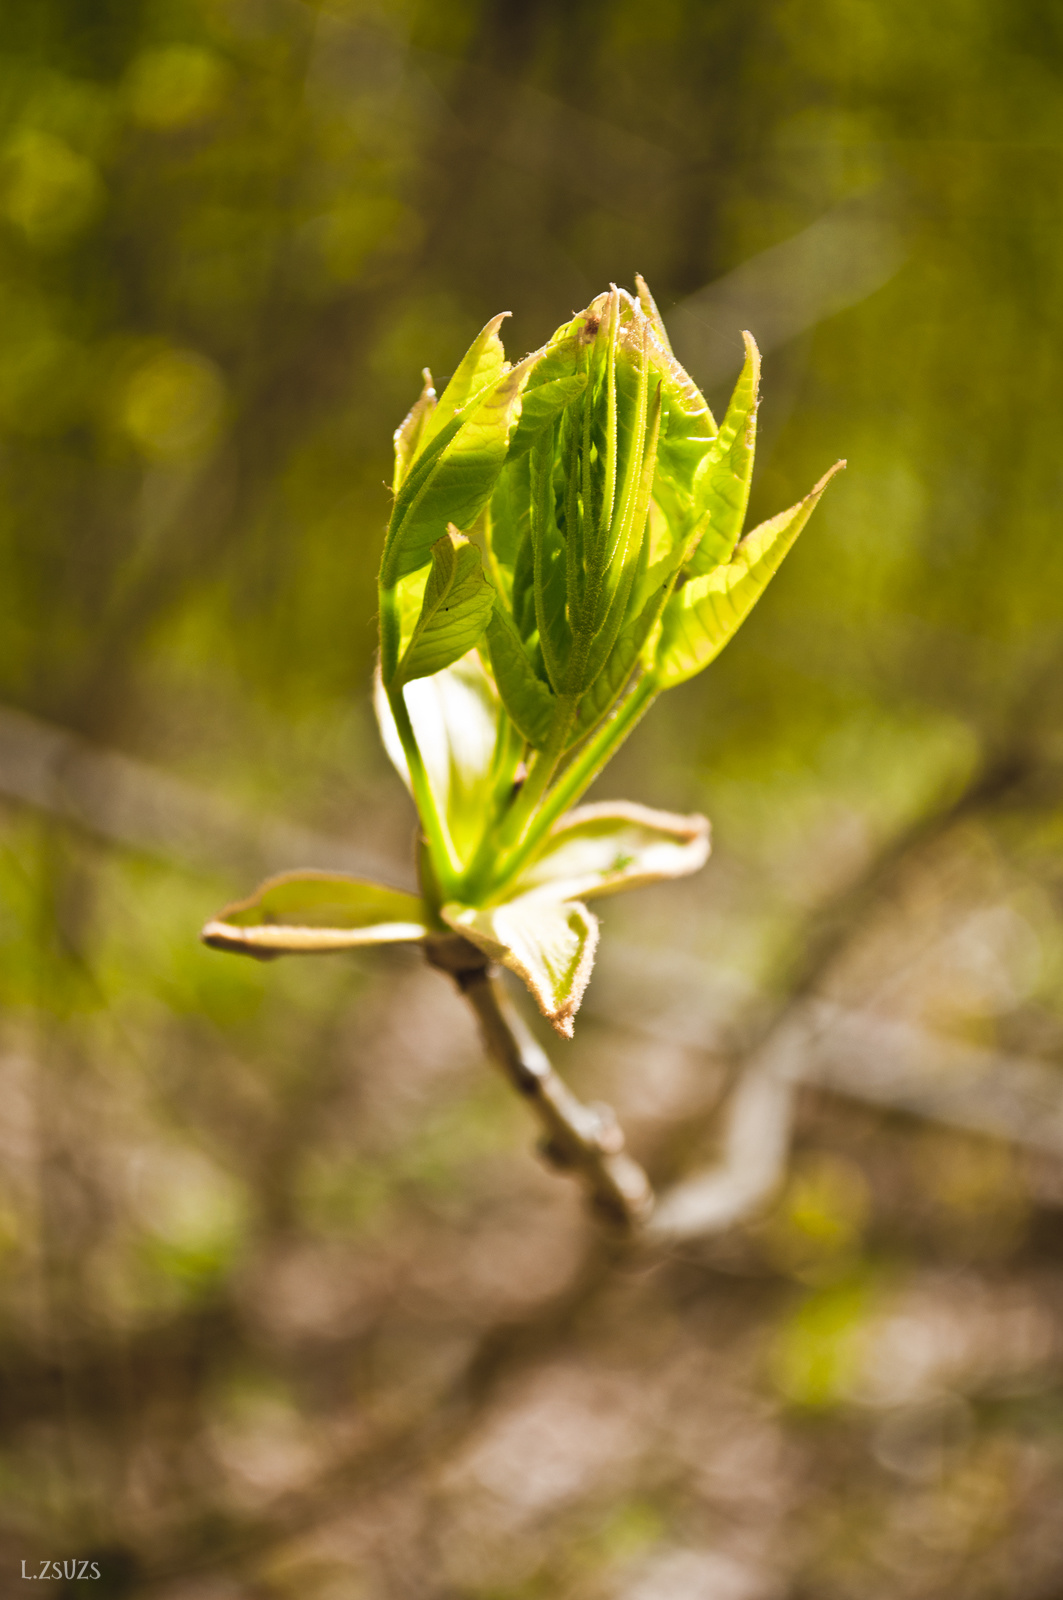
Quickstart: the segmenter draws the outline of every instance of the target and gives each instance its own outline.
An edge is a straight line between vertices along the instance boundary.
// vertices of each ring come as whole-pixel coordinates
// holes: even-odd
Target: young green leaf
[[[520,516],[517,532],[524,534],[517,545],[512,568],[512,579],[510,587],[510,608],[515,626],[526,646],[532,648],[533,637],[538,633],[534,579],[535,561],[535,541],[532,536],[532,500],[530,464],[535,452],[531,452],[517,463],[511,476],[518,483],[522,470],[526,468],[527,514]]]
[[[586,373],[577,373],[552,380],[529,389],[524,396],[521,417],[513,436],[508,461],[513,462],[533,447],[543,430],[552,424],[568,404],[582,394],[587,384]]]
[[[250,898],[230,905],[202,929],[202,941],[213,947],[268,959],[286,953],[326,953],[372,944],[423,940],[428,934],[426,907],[418,896],[340,874],[312,871],[286,873],[266,880]]]
[[[659,596],[651,595],[640,612],[631,615],[614,642],[603,666],[580,697],[572,738],[581,739],[602,721],[623,692],[639,662],[640,655],[659,617],[666,591]]]
[[[644,315],[650,323],[657,339],[664,351],[669,355],[673,355],[672,346],[660,313],[645,281],[640,274],[635,274],[635,280],[639,305]]]
[[[702,867],[709,856],[709,821],[701,815],[675,815],[627,802],[601,802],[580,807],[566,814],[553,827],[544,850],[514,884],[515,896],[541,895],[561,899],[585,899],[692,873]]]
[[[647,353],[647,330],[643,325],[643,336],[632,361],[618,361],[616,377],[617,405],[617,458],[618,474],[613,514],[602,552],[604,559],[604,597],[614,594],[637,555],[642,539],[656,464],[656,451],[660,428],[661,396],[660,385],[654,383],[651,397],[650,371]]]
[[[522,548],[526,543],[530,552],[531,493],[530,488],[530,455],[526,451],[515,462],[511,453],[497,483],[485,518],[484,541],[489,575],[506,606],[512,608],[514,597],[515,566]]]
[[[738,546],[731,561],[702,576],[693,578],[672,596],[665,609],[653,673],[657,689],[670,688],[687,680],[708,665],[732,638],[768,584],[807,521],[831,477],[846,464],[839,461],[802,501],[756,528]]]
[[[496,316],[482,329],[462,359],[425,423],[420,443],[424,446],[491,384],[495,384],[507,369],[503,344],[498,336],[499,327],[510,313],[504,312]]]
[[[536,674],[509,613],[497,605],[488,623],[486,636],[492,669],[503,704],[509,716],[525,740],[535,748],[542,748],[548,737],[554,716],[555,694]]]
[[[423,598],[421,610],[408,646],[397,668],[392,688],[443,670],[478,645],[494,607],[495,592],[483,574],[479,550],[451,524],[443,537],[431,549],[432,564]]]
[[[510,439],[520,414],[523,389],[539,356],[533,355],[505,374],[464,415],[451,418],[421,451],[398,491],[385,543],[380,576],[381,588],[391,589],[400,577],[426,564],[433,546],[451,522],[460,528],[471,527],[490,497],[507,455]]]
[[[644,572],[643,552],[660,425],[660,389],[658,385],[645,422],[645,436],[640,456],[638,477],[625,489],[620,501],[624,525],[619,532],[611,563],[614,570],[603,589],[606,595],[612,589],[612,600],[588,653],[586,677],[587,686],[592,689],[615,655],[622,639],[630,646],[630,632],[638,633],[641,625],[638,611],[633,613],[630,602],[641,568]],[[617,692],[633,666],[645,635],[643,630],[634,649],[631,664],[623,673]]]
[[[667,474],[662,464],[662,452],[659,444],[658,455],[658,467],[651,505],[651,526],[653,530],[655,563],[667,556],[679,556],[678,564],[684,564],[700,542],[708,521],[708,514],[691,492],[679,488]]]
[[[748,503],[754,460],[760,368],[759,350],[751,334],[745,331],[746,358],[727,412],[716,439],[697,471],[694,488],[695,502],[699,511],[707,514],[707,527],[688,565],[692,575],[700,575],[729,560],[740,537]]]
[[[554,440],[552,431],[540,437],[531,455],[531,527],[535,613],[541,650],[551,684],[556,692],[562,692],[569,653],[569,631],[566,616],[566,550],[564,537],[557,523],[554,482]]]
[[[424,430],[436,407],[437,402],[429,368],[423,368],[424,385],[420,396],[398,429],[394,432],[395,465],[393,488],[396,495],[424,443]]]
[[[599,928],[598,919],[582,904],[532,896],[482,910],[453,903],[442,907],[443,920],[483,951],[518,975],[526,984],[543,1014],[562,1037],[572,1038],[574,1018],[591,973]]]
[[[673,486],[683,502],[690,499],[696,472],[717,433],[715,421],[703,395],[672,353],[666,339],[662,341],[656,325],[650,328],[649,354],[652,367],[660,381],[662,394],[662,420],[658,456],[659,476]],[[633,315],[621,331],[621,344],[633,352],[641,338],[640,316]]]

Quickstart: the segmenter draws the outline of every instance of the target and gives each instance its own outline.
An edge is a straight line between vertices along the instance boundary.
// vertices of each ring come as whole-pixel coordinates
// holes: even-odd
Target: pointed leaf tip
[[[742,532],[747,509],[753,471],[759,401],[760,353],[754,337],[747,331],[742,334],[746,352],[744,363],[718,434],[695,473],[696,504],[705,521],[704,532],[688,563],[689,573],[695,576],[709,572],[731,558]]]
[[[650,291],[642,275],[636,272],[635,279],[638,301],[643,314],[650,323],[659,342],[667,354],[673,355],[672,347],[661,315]]]
[[[500,325],[512,313],[502,312],[495,316],[485,325],[462,358],[442,393],[424,432],[422,444],[426,444],[449,422],[466,408],[473,399],[501,377],[506,369],[504,350],[499,334]]]
[[[425,431],[436,407],[437,401],[430,369],[426,367],[422,369],[423,385],[420,396],[394,434],[395,465],[393,481],[393,492],[397,494],[415,459],[424,441]]]
[[[673,688],[707,667],[729,642],[757,602],[810,517],[825,488],[845,463],[840,461],[831,467],[801,501],[755,528],[740,541],[730,561],[688,581],[684,587],[673,595],[666,608],[653,672],[659,689]]]

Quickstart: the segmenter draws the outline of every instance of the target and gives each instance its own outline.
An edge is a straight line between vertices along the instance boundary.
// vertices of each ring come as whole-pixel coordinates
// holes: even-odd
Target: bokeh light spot
[[[145,51],[134,60],[128,80],[129,107],[135,120],[145,126],[166,130],[187,127],[204,121],[217,111],[223,99],[227,76],[224,65],[213,53],[186,44]]]
[[[36,129],[22,128],[8,143],[4,159],[5,175],[3,206],[7,216],[34,244],[46,245],[65,241],[89,221],[101,202],[103,186],[94,163],[54,135]]]
[[[162,460],[174,460],[199,454],[212,442],[218,430],[224,409],[225,389],[223,377],[215,365],[197,352],[177,349],[158,352],[136,368],[127,383],[122,406],[122,422],[127,434],[147,457]]]

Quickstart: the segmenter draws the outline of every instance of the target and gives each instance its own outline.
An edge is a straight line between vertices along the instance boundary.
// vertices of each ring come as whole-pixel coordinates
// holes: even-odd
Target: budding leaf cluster
[[[394,501],[379,573],[380,656],[375,702],[385,745],[414,797],[422,829],[419,896],[329,873],[286,873],[206,926],[207,943],[256,955],[333,950],[387,941],[428,941],[458,934],[521,976],[558,1032],[569,1036],[594,958],[599,925],[586,900],[698,869],[708,855],[708,822],[625,803],[576,805],[654,697],[702,671],[732,638],[790,549],[839,463],[799,502],[742,537],[753,467],[760,356],[748,333],[744,366],[721,425],[673,354],[654,301],[640,278],[636,297],[614,287],[558,329],[547,345],[513,366],[505,359],[498,316],[483,329],[438,398],[427,370],[422,394],[395,435]]]

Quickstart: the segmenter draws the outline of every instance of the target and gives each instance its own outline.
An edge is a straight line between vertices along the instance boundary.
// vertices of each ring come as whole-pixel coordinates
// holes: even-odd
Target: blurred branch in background
[[[755,328],[761,353],[770,353],[825,319],[859,303],[891,281],[908,256],[902,228],[896,217],[897,200],[881,190],[845,199],[799,233],[742,263],[739,267],[678,303],[667,314],[669,334],[680,358],[707,388],[728,380],[742,359],[734,334],[735,328]]]
[[[103,840],[200,873],[229,875],[274,873],[284,870],[293,859],[311,859],[321,868],[387,878],[389,871],[376,857],[352,845],[269,817],[261,817],[133,758],[101,748],[62,729],[12,709],[0,708],[0,796],[34,807]]]

